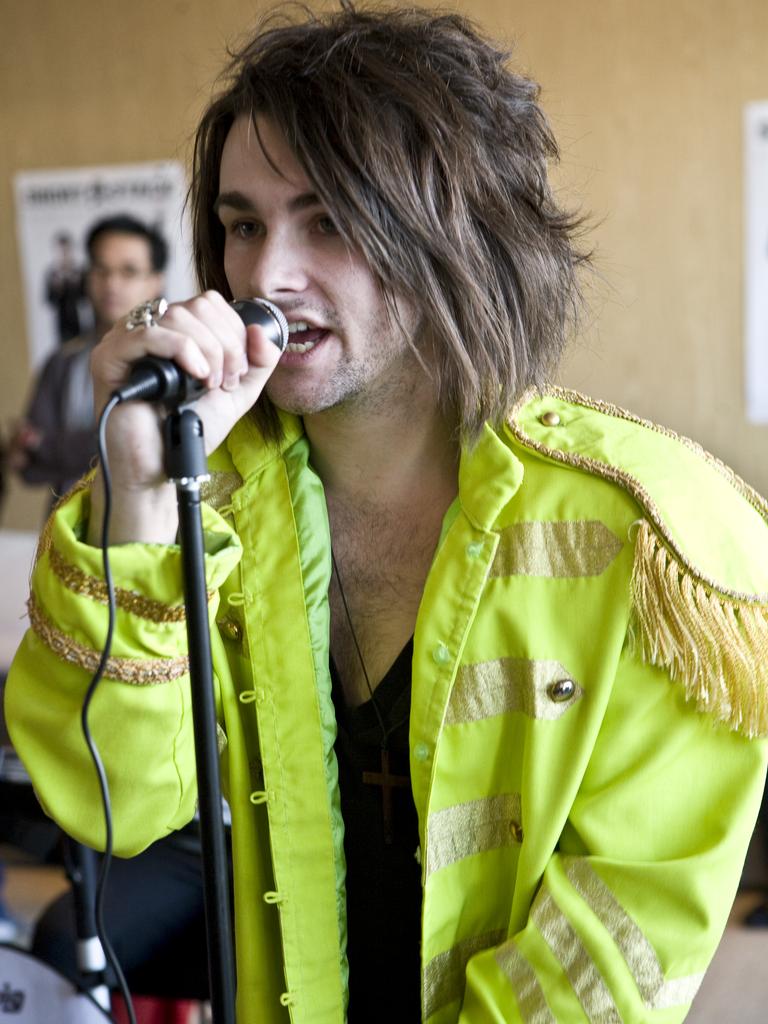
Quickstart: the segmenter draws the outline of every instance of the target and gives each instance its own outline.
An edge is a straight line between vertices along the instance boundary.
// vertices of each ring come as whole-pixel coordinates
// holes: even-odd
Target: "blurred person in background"
[[[85,276],[85,290],[93,308],[94,325],[92,330],[68,341],[48,358],[34,386],[24,417],[13,433],[8,457],[10,466],[28,484],[45,484],[51,487],[55,498],[64,494],[89,468],[98,446],[90,366],[90,353],[106,332],[138,303],[156,298],[161,293],[168,252],[167,243],[155,229],[130,216],[122,214],[98,221],[89,231],[86,242],[89,263]]]

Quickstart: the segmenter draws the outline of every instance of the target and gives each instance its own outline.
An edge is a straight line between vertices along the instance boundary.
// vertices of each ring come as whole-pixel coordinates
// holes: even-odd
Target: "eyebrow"
[[[218,214],[222,206],[226,206],[240,212],[257,213],[255,204],[244,193],[237,191],[221,192],[213,203],[213,213]],[[288,203],[288,208],[290,212],[300,211],[321,204],[321,200],[315,192],[303,192],[292,198]]]

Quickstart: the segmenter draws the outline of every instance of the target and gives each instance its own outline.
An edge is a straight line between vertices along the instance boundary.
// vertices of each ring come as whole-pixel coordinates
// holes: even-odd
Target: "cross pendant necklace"
[[[380,786],[382,791],[382,807],[385,845],[392,845],[394,840],[392,792],[393,788],[410,788],[410,779],[406,776],[391,774],[390,769],[390,756],[388,746],[388,739],[391,733],[404,724],[407,718],[399,722],[387,729],[380,709],[375,699],[367,670],[352,622],[335,555],[332,550],[332,562],[347,623],[357,654],[373,707],[377,717],[382,734],[382,741],[380,750],[381,762],[381,772],[363,771],[362,776],[363,784]]]
[[[381,746],[381,772],[362,772],[362,779],[365,784],[381,786],[382,792],[384,836],[386,845],[392,845],[394,839],[392,815],[393,811],[392,802],[392,788],[410,788],[410,779],[406,776],[390,774],[390,762],[389,751],[386,746]]]

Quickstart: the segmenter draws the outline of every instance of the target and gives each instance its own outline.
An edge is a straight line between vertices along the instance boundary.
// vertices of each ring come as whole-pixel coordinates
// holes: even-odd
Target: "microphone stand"
[[[107,981],[107,963],[104,949],[98,936],[95,918],[95,907],[97,856],[94,850],[63,834],[64,862],[71,885],[74,905],[76,942],[76,960],[81,987],[109,1014],[111,1007],[110,991]]]
[[[163,427],[164,458],[167,477],[176,484],[186,612],[193,722],[200,819],[209,978],[213,1024],[235,1024],[235,972],[229,896],[229,874],[221,806],[219,767],[202,526],[200,507],[200,482],[208,479],[202,421],[189,405],[205,389],[203,383],[183,372],[173,361],[147,355],[134,365],[128,383],[111,396],[118,402],[139,399],[165,399],[167,414]],[[246,325],[259,325],[282,353],[288,343],[289,329],[283,312],[266,298],[239,299],[229,303]],[[154,325],[154,316],[162,317],[167,305],[159,301],[136,307],[125,326],[128,330]]]
[[[176,485],[179,520],[179,537],[182,557],[200,821],[210,995],[213,1024],[235,1024],[235,979],[233,940],[231,924],[228,862],[222,813],[219,762],[204,557],[204,548],[200,502],[200,483],[209,478],[204,447],[202,422],[191,407],[170,410],[163,425],[166,474]]]

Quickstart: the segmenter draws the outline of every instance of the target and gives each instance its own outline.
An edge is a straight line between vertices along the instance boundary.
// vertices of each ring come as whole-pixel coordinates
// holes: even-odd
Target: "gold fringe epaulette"
[[[695,702],[697,707],[748,737],[768,736],[768,605],[757,601],[737,600],[712,589],[693,575],[664,544],[649,522],[642,521],[638,528],[632,584],[633,614],[631,637],[643,660],[665,670],[684,687],[687,698]]]
[[[735,577],[727,582],[717,578],[711,566],[701,566],[672,534],[666,515],[644,481],[607,456],[600,458],[595,441],[602,427],[600,423],[590,423],[585,455],[571,437],[570,447],[558,447],[558,433],[568,416],[568,408],[576,407],[582,417],[588,413],[677,442],[681,451],[694,454],[768,525],[768,503],[728,467],[691,440],[615,406],[556,386],[522,396],[507,425],[510,435],[526,447],[560,463],[595,475],[619,485],[638,503],[644,517],[639,523],[632,581],[631,641],[642,660],[665,670],[683,688],[687,698],[703,711],[747,737],[768,736],[768,593],[735,589]],[[532,405],[534,413],[524,423],[523,412]]]

